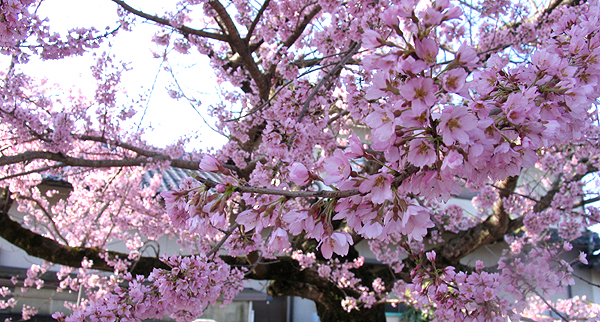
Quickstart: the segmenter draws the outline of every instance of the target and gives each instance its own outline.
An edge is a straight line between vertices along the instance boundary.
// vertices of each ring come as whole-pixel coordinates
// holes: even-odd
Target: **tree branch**
[[[42,159],[59,162],[65,165],[82,167],[95,168],[126,167],[146,165],[147,164],[158,161],[171,161],[171,165],[177,167],[194,170],[198,170],[198,162],[179,160],[174,160],[168,156],[159,154],[152,157],[146,157],[131,159],[109,159],[97,160],[78,158],[67,156],[61,153],[57,153],[44,151],[28,151],[20,154],[9,156],[4,156],[0,157],[0,166]]]
[[[288,38],[288,39],[283,42],[283,47],[288,48],[292,46],[302,34],[310,22],[318,13],[323,8],[318,4],[313,7],[313,8],[308,14],[304,16],[303,20],[296,26],[296,28]],[[277,64],[271,64],[268,70],[268,75],[272,78],[275,74]]]
[[[207,38],[228,42],[229,41],[228,37],[225,35],[203,31],[203,30],[194,29],[186,26],[182,26],[178,28],[173,27],[169,20],[145,13],[130,6],[122,0],[111,0],[120,6],[125,10],[133,14],[143,18],[157,23],[166,26],[172,27],[180,33],[187,37],[187,36],[191,34]]]
[[[54,263],[71,267],[80,267],[84,258],[93,262],[91,269],[111,272],[115,269],[104,260],[108,254],[108,258],[128,258],[127,254],[95,248],[79,247],[72,247],[61,244],[56,241],[33,232],[12,220],[6,211],[0,211],[0,236],[12,244],[25,251],[28,255],[40,258]],[[298,262],[287,256],[283,256],[275,259],[259,263],[253,271],[248,273],[247,277],[251,279],[264,280],[286,280],[309,283],[318,287],[325,287],[329,283],[327,279],[321,278],[315,270],[301,270]],[[142,275],[146,276],[151,273],[154,268],[171,269],[158,258],[150,257],[141,257],[134,265],[131,270],[132,275]],[[393,278],[387,270],[387,265],[366,263],[362,267],[368,272],[375,273],[387,281]],[[240,267],[245,267],[249,265],[248,260],[244,257],[220,256],[229,266]]]
[[[352,44],[346,55],[342,58],[336,66],[325,75],[313,89],[309,96],[306,100],[301,111],[298,121],[298,123],[301,123],[307,111],[311,101],[316,95],[321,86],[327,82],[333,75],[339,73],[343,67],[349,60],[360,48],[361,42],[356,43]]]
[[[303,20],[299,23],[294,31],[282,45],[288,48],[293,45],[302,34],[312,19],[321,11],[322,7],[317,3],[310,12],[304,16]]]
[[[28,255],[40,258],[54,263],[72,267],[81,267],[81,263],[84,259],[93,260],[92,268],[99,270],[113,272],[114,268],[106,263],[102,255],[106,254],[111,258],[118,256],[125,259],[129,255],[116,252],[101,250],[97,248],[73,247],[61,244],[56,241],[33,232],[23,227],[18,223],[12,220],[6,212],[2,211],[0,214],[0,236],[12,244],[25,251]],[[135,274],[147,275],[155,268],[169,268],[157,258],[142,257],[132,273]]]
[[[346,190],[331,190],[309,191],[298,191],[282,190],[258,187],[244,185],[242,186],[236,186],[235,191],[242,193],[253,193],[271,195],[277,195],[292,198],[343,198],[361,194],[358,189]],[[405,171],[397,175],[394,179],[393,184],[396,186],[400,185],[403,181],[411,175],[417,172],[420,169],[413,166],[405,168]],[[195,179],[210,188],[215,188],[219,183],[214,181],[209,178],[203,178],[196,175]]]
[[[526,283],[530,288],[530,290],[538,296],[545,304],[550,310],[560,317],[562,321],[568,322],[571,320],[569,319],[563,315],[564,313],[559,311],[544,298],[536,289],[536,288],[528,283]]]
[[[236,186],[235,191],[243,193],[252,193],[285,196],[291,198],[312,198],[316,197],[327,198],[343,198],[359,194],[358,189],[349,190],[333,191],[322,190],[318,191],[298,191],[282,190],[249,186]],[[210,188],[215,188],[218,183],[208,178],[196,177],[197,180]]]
[[[14,155],[0,157],[0,166],[36,160],[49,160],[61,163],[58,165],[54,165],[39,169],[40,171],[45,169],[58,168],[66,166],[76,166],[94,168],[99,168],[140,166],[159,161],[169,161],[172,166],[184,169],[193,170],[198,170],[199,162],[197,161],[174,159],[167,155],[158,152],[142,149],[129,144],[117,142],[98,137],[88,136],[82,136],[82,140],[89,140],[111,144],[137,153],[143,157],[131,159],[112,159],[96,160],[72,157],[59,153],[44,151],[29,151]],[[33,171],[23,172],[25,174],[39,171]],[[14,176],[10,176],[3,179],[7,179]]]
[[[34,202],[44,215],[49,221],[53,229],[51,230],[55,235],[56,237],[60,239],[63,243],[68,244],[67,240],[61,235],[56,225],[52,216],[48,210],[44,207],[42,205],[39,201],[31,197],[25,196],[21,196],[17,195],[15,199],[21,199],[28,200]]]
[[[218,0],[213,0],[208,3],[217,13],[220,22],[228,32],[228,41],[233,51],[239,54],[244,66],[258,87],[259,91],[259,95],[262,100],[267,100],[269,96],[270,85],[268,80],[258,67],[257,63],[254,60],[247,44],[241,37],[235,24],[222,4]]]
[[[110,140],[102,137],[85,135],[78,137],[83,140],[93,141],[107,144],[120,147],[129,150],[138,154],[150,158],[157,159],[165,159],[169,160],[172,166],[184,169],[193,170],[198,170],[199,162],[197,161],[185,160],[177,159],[173,159],[169,156],[155,151],[145,149],[126,143],[118,141]]]
[[[1,181],[22,176],[34,173],[40,173],[48,170],[60,168],[67,166],[63,164],[55,164],[55,165],[43,167],[31,170],[18,173],[10,175],[0,178],[0,182]]]
[[[516,186],[518,180],[518,176],[510,177],[500,183],[500,197],[493,207],[493,213],[483,222],[467,230],[460,233],[435,249],[438,255],[436,260],[442,267],[448,265],[457,265],[460,259],[474,251],[481,246],[494,242],[506,234],[510,223],[510,219],[504,208],[502,199],[509,196]]]
[[[585,279],[578,275],[573,273],[571,273],[571,275],[588,284],[595,287],[600,288],[600,284],[597,284],[590,281],[586,279]]]
[[[445,264],[455,265],[463,257],[481,246],[497,240],[509,232],[515,231],[523,226],[524,215],[514,219],[510,219],[504,208],[502,199],[508,197],[513,194],[517,183],[518,177],[511,177],[506,180],[496,187],[500,192],[498,201],[494,204],[493,213],[483,222],[467,230],[460,233],[451,239],[446,243],[441,245],[435,249],[436,253],[441,254],[437,258],[443,266]],[[550,207],[551,203],[555,196],[560,190],[561,183],[566,184],[558,178],[553,184],[551,188],[540,200],[536,200],[533,210],[535,212],[540,212]],[[571,177],[567,182],[575,182],[580,180],[586,175],[599,170],[588,161],[586,173],[576,174]]]
[[[248,29],[248,32],[245,38],[246,45],[247,44],[249,44],[252,34],[264,12],[265,12],[270,2],[270,0],[265,0],[265,1],[257,13],[256,17],[255,18]]]

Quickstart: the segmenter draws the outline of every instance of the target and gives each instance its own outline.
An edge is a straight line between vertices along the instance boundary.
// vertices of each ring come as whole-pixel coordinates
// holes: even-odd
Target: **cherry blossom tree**
[[[63,265],[58,275],[63,289],[84,289],[87,295],[68,316],[54,315],[60,321],[133,321],[170,316],[181,322],[193,319],[219,300],[229,302],[242,288],[243,279],[271,280],[268,291],[275,296],[300,296],[314,301],[322,321],[384,321],[384,303],[405,303],[439,321],[553,320],[544,311],[563,321],[598,317],[599,307],[578,299],[553,303],[547,298],[574,283],[573,263],[588,263],[585,252],[569,263],[562,256],[574,248],[571,242],[600,220],[594,186],[600,154],[597,100],[600,95],[600,5],[598,1],[554,0],[549,2],[416,0],[270,1],[183,0],[172,4],[172,10],[155,15],[121,0],[104,1],[118,9],[119,21],[107,21],[107,29],[75,28],[61,34],[53,30],[52,21],[36,14],[42,0],[4,0],[0,2],[0,49],[12,62],[0,70],[0,111],[2,210],[0,217],[0,236],[49,264],[30,268],[24,287],[41,286],[40,276],[51,264]],[[147,22],[157,26],[153,42],[169,50],[161,59],[176,60],[183,55],[207,55],[222,87],[223,102],[206,108],[217,120],[216,130],[230,141],[216,152],[193,151],[182,141],[162,149],[144,141],[142,131],[126,129],[140,106],[120,100],[121,78],[128,68],[115,57],[99,52],[92,73],[96,81],[95,95],[89,98],[26,74],[23,67],[32,60],[57,60],[100,50],[104,41],[135,30],[138,24]],[[154,175],[149,184],[141,179],[149,171],[171,167],[217,173],[219,182],[191,174],[176,190],[160,192],[161,174]],[[508,247],[496,266],[466,265],[460,260],[483,246],[502,240]],[[158,258],[143,252],[146,244],[165,235],[176,238],[191,256],[168,254]],[[476,214],[447,202],[464,191],[473,191]],[[56,199],[57,191],[40,189],[42,182],[59,179],[70,187],[69,195]],[[366,242],[380,262],[366,263],[355,247]],[[131,252],[121,254],[107,249],[108,242],[122,240]],[[12,203],[28,214],[21,223],[7,213]],[[172,98],[186,99],[182,90],[170,90]],[[36,309],[27,307],[23,314],[32,315]],[[1,306],[15,305],[7,299]]]

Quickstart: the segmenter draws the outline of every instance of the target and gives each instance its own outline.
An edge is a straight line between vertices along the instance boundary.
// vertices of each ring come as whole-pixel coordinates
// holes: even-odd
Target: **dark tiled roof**
[[[170,166],[164,170],[150,170],[145,173],[142,182],[142,186],[148,186],[155,175],[162,172],[163,176],[161,184],[159,188],[159,192],[171,190],[178,188],[180,181],[186,177],[190,177],[191,173],[193,173],[204,179],[210,179],[217,182],[221,182],[220,176],[216,174],[201,171],[197,170],[188,170],[174,167]]]

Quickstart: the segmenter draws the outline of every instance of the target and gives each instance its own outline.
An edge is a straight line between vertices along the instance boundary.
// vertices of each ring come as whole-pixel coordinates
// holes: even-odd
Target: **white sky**
[[[154,86],[147,104],[147,110],[142,122],[142,127],[152,126],[155,130],[147,132],[145,139],[153,145],[162,147],[175,141],[181,136],[199,134],[199,140],[194,140],[188,147],[195,148],[219,147],[226,142],[225,138],[209,129],[187,100],[183,99],[177,101],[170,98],[166,90],[173,82],[172,75],[162,69],[166,64],[161,65],[161,59],[153,58],[152,50],[162,53],[165,48],[156,46],[151,40],[152,35],[159,30],[156,26],[142,23],[142,19],[138,19],[133,33],[121,31],[111,42],[112,48],[106,43],[96,52],[100,53],[104,50],[129,63],[132,70],[124,74],[122,83],[129,97],[121,101],[125,105],[142,94],[150,94],[150,89]],[[107,25],[114,28],[116,24],[116,4],[109,0],[44,0],[38,11],[38,15],[49,17],[52,30],[62,32],[70,28],[95,26],[99,30],[103,30]],[[179,83],[184,87],[185,94],[201,101],[203,105],[198,109],[212,126],[215,120],[209,120],[205,111],[207,105],[219,101],[214,74],[208,64],[208,58],[192,50],[190,55],[171,54],[168,62],[176,75]],[[91,55],[84,56],[54,61],[32,61],[26,65],[22,66],[29,75],[46,78],[52,83],[58,83],[64,89],[72,86],[82,89],[85,94],[93,95],[94,81],[89,67],[95,63]],[[144,9],[151,13],[160,12],[160,1],[132,1],[127,1],[134,7]],[[138,123],[143,112],[140,111],[135,119]]]

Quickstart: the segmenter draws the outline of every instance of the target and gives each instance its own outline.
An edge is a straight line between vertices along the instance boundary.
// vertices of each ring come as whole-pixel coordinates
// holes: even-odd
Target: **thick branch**
[[[498,240],[507,233],[512,232],[522,227],[524,215],[512,220],[506,212],[503,205],[502,199],[507,198],[513,194],[517,183],[518,177],[510,177],[499,185],[499,199],[494,205],[492,213],[485,221],[467,230],[460,233],[444,244],[435,249],[439,263],[445,265],[456,265],[461,258],[482,246]],[[533,212],[541,212],[550,207],[552,201],[564,183],[559,177],[553,184],[550,190],[539,200],[534,204]],[[597,172],[597,168],[588,163],[587,172],[580,174],[574,174],[567,182],[575,182],[580,181],[586,174]]]
[[[515,188],[518,180],[518,176],[508,178],[500,184],[501,190],[499,199],[494,205],[492,214],[483,222],[467,230],[460,233],[435,249],[439,264],[444,265],[454,265],[458,264],[459,260],[482,246],[496,241],[507,233],[510,225],[510,218],[504,207],[502,199],[508,197]]]
[[[12,244],[23,250],[31,256],[37,257],[54,263],[74,267],[81,267],[81,263],[84,259],[93,260],[92,268],[94,269],[112,272],[114,268],[108,265],[100,255],[105,254],[112,258],[116,256],[123,259],[129,255],[110,251],[106,251],[96,248],[76,247],[72,247],[61,244],[54,240],[42,236],[23,227],[18,223],[12,220],[6,212],[2,211],[0,214],[0,236]],[[161,268],[169,268],[157,258],[144,257],[140,259],[132,273],[134,274],[148,275],[154,267]]]
[[[385,321],[385,315],[383,302],[376,303],[370,308],[363,307],[358,310],[354,310],[350,312],[345,311],[341,305],[341,300],[345,298],[347,294],[342,291],[336,286],[332,284],[326,288],[320,288],[308,283],[298,282],[284,279],[273,281],[268,288],[269,293],[273,296],[298,296],[312,300],[315,302],[319,317],[324,321],[366,322]]]
[[[164,155],[158,155],[151,157],[144,157],[132,159],[112,159],[94,160],[67,156],[61,153],[57,153],[44,151],[28,151],[20,154],[9,156],[4,156],[0,157],[0,166],[36,160],[49,160],[59,162],[65,165],[94,168],[125,167],[145,165],[157,161],[171,161],[171,165],[181,168],[196,170],[198,169],[198,162],[179,160],[172,160],[171,157]]]
[[[252,78],[255,82],[259,89],[259,96],[266,101],[269,95],[270,85],[268,80],[258,67],[257,63],[254,60],[247,44],[241,37],[237,28],[223,5],[219,1],[213,0],[208,3],[217,13],[220,22],[224,27],[227,30],[229,43],[233,51],[238,53],[242,60],[244,66]]]
[[[7,241],[25,251],[28,255],[40,258],[54,263],[71,267],[80,267],[84,259],[92,260],[94,265],[90,268],[105,271],[111,272],[115,269],[106,263],[101,254],[107,254],[111,259],[117,256],[120,258],[127,258],[128,254],[102,250],[97,248],[79,247],[71,247],[60,243],[56,241],[33,232],[11,219],[6,211],[0,211],[0,236]],[[280,260],[273,264],[268,263],[258,265],[254,272],[250,274],[249,278],[262,279],[270,279],[290,273],[290,269],[298,269],[298,264],[290,260]],[[147,276],[154,268],[159,268],[168,269],[169,267],[157,258],[147,257],[141,257],[135,264],[131,273],[134,275],[138,274]],[[247,266],[248,262],[243,258],[224,256],[223,259],[229,264],[233,266]]]
[[[130,6],[122,0],[111,0],[120,6],[127,11],[138,16],[143,18],[157,23],[161,25],[168,26],[172,27],[171,22],[169,20],[145,13]],[[194,29],[186,26],[182,26],[178,28],[173,28],[175,29],[186,37],[191,34],[207,38],[223,41],[229,41],[228,37],[225,35],[203,31],[203,30]]]
[[[171,157],[156,151],[149,150],[138,147],[131,144],[110,140],[102,137],[86,135],[82,135],[80,139],[89,141],[93,141],[108,144],[126,149],[136,153],[139,155],[155,159],[164,159],[169,160],[172,166],[184,169],[193,170],[198,170],[199,162],[195,161],[176,159],[172,159]]]
[[[127,258],[127,254],[111,251],[107,251],[96,248],[78,247],[71,247],[40,235],[22,226],[10,218],[6,211],[0,211],[0,237],[23,250],[28,254],[54,263],[74,267],[81,267],[81,263],[84,258],[93,261],[92,269],[111,272],[115,269],[106,263],[101,256],[105,254],[112,258],[118,257],[123,259]],[[289,257],[280,257],[276,259],[259,263],[246,277],[261,280],[286,280],[309,283],[319,288],[328,288],[332,285],[328,280],[321,277],[313,270],[301,270],[298,262]],[[169,269],[169,267],[157,258],[147,257],[141,257],[135,264],[131,272],[134,275],[138,274],[147,276],[155,268]],[[386,265],[380,264],[368,264],[363,265],[364,270],[375,276],[380,276],[386,281],[391,281],[392,277]],[[233,267],[249,267],[249,261],[243,257],[220,256],[224,261]]]
[[[299,23],[294,31],[283,44],[284,46],[288,48],[293,45],[302,34],[312,19],[319,13],[322,8],[321,6],[317,4],[313,8],[309,13],[304,16],[303,20]]]

